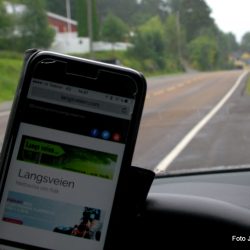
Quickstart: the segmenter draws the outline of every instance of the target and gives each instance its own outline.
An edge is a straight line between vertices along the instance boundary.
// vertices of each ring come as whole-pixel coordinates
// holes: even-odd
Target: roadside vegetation
[[[16,89],[21,70],[22,64],[22,56],[19,54],[15,53],[11,53],[3,52],[5,53],[0,53],[0,102],[5,101],[12,100]]]
[[[246,89],[245,90],[247,95],[250,96],[250,77],[249,75],[246,81]]]
[[[2,51],[0,54],[0,102],[12,100],[18,83],[21,71],[23,60],[23,53],[13,53],[6,51]],[[118,64],[133,68],[142,71],[143,69],[139,61],[135,59],[125,52],[123,51],[114,51],[116,52],[108,51],[101,52],[95,52],[94,56],[95,60],[102,61],[106,62],[108,57],[109,60],[115,59]],[[144,72],[145,76],[150,76],[170,73],[163,70],[161,71],[159,70],[154,72]],[[72,55],[87,58],[91,58],[91,54],[74,54]]]

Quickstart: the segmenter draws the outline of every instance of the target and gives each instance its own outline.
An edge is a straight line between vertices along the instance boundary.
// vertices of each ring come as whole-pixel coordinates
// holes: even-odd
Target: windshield
[[[120,65],[133,68],[143,73],[146,77],[148,85],[147,95],[132,165],[153,170],[158,176],[166,175],[245,168],[250,167],[250,156],[249,151],[250,135],[250,80],[248,73],[250,62],[250,41],[249,0],[140,0],[27,0],[0,0],[0,150],[2,143],[15,91],[21,70],[23,54],[26,49],[34,47]]]

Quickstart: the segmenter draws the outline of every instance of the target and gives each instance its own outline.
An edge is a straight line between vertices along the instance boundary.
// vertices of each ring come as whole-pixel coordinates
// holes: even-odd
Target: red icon
[[[112,140],[114,141],[118,141],[117,142],[121,141],[121,135],[118,133],[114,133],[112,136]]]

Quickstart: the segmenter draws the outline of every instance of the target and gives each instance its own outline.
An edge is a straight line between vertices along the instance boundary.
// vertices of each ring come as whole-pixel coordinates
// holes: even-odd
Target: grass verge
[[[10,53],[4,52],[6,53],[0,53],[0,102],[11,100],[12,100],[15,93],[20,74],[22,66],[22,55]]]
[[[250,96],[250,77],[249,75],[246,81],[246,90],[245,90],[248,96]]]
[[[88,54],[73,54],[76,56],[87,58],[93,57],[96,60],[105,61],[108,59],[115,59],[119,61],[121,65],[132,68],[141,72],[147,77],[161,75],[170,74],[181,72],[177,70],[176,62],[173,60],[166,60],[166,69],[161,70],[156,66],[154,61],[150,59],[142,61],[134,57],[130,54],[125,51],[99,51],[101,52],[96,52],[92,55]],[[14,96],[22,67],[23,55],[19,53],[6,51],[0,51],[0,102],[12,100]]]

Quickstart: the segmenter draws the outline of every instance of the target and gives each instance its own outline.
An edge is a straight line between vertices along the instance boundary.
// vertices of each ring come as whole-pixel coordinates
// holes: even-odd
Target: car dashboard
[[[169,176],[165,178],[156,178],[153,182],[148,194],[145,205],[136,219],[136,229],[133,235],[133,245],[132,249],[178,249],[184,245],[190,249],[201,249],[210,247],[215,249],[222,245],[224,249],[250,249],[250,170],[247,171],[235,171],[216,173],[205,173],[193,175],[179,176]]]

